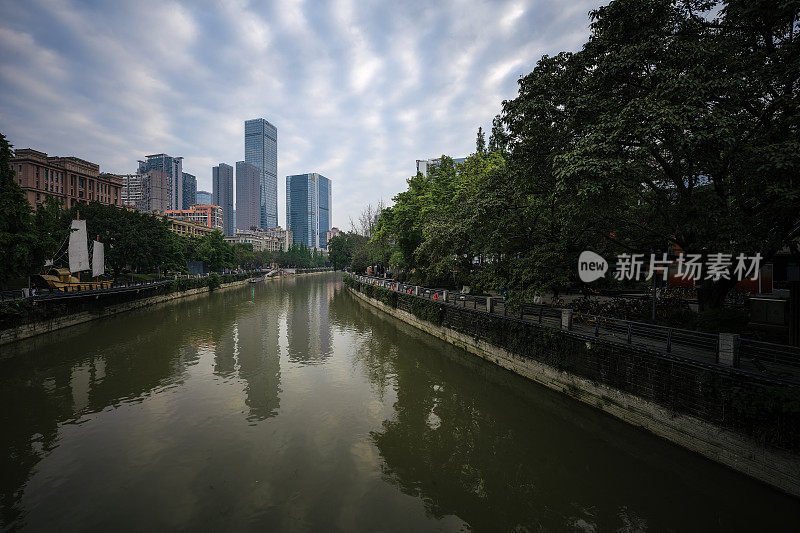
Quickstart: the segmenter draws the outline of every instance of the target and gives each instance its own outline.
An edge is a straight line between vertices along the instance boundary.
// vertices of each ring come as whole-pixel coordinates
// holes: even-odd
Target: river
[[[593,531],[782,530],[800,517],[798,501],[564,396],[531,383],[375,311],[348,294],[338,273],[283,278],[188,298],[69,328],[0,348],[0,524],[5,530],[77,530],[482,531]]]

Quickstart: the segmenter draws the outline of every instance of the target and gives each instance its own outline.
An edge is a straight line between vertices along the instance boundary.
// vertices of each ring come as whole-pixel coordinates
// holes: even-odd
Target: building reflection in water
[[[277,315],[256,310],[254,304],[231,291],[205,297],[191,298],[156,307],[157,312],[136,311],[101,322],[90,323],[12,345],[8,358],[0,359],[0,429],[0,526],[22,526],[25,522],[20,503],[24,488],[38,463],[57,447],[61,425],[79,423],[111,406],[141,402],[161,388],[182,382],[186,377],[187,368],[198,363],[202,355],[214,355],[214,373],[225,376],[238,368],[239,376],[246,381],[246,403],[250,408],[249,416],[258,419],[274,416],[279,405],[279,359],[277,351]],[[232,334],[234,323],[238,325],[240,351],[237,364],[233,356],[234,346]]]
[[[321,283],[312,277],[287,278],[283,283],[290,288],[287,292],[292,294],[291,298],[287,298],[284,303],[287,307],[287,320],[288,360],[293,363],[308,364],[315,364],[324,363],[332,354],[332,334],[329,316],[330,303],[335,294],[335,287],[333,283]]]

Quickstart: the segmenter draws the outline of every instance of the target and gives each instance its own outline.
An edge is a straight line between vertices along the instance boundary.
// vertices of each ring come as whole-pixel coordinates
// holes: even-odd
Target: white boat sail
[[[89,270],[90,266],[88,252],[86,222],[85,220],[73,220],[71,226],[72,230],[69,237],[69,246],[68,250],[69,262],[69,268],[72,273]]]
[[[93,241],[92,266],[92,276],[95,277],[99,276],[105,273],[104,266],[104,244],[98,241]]]

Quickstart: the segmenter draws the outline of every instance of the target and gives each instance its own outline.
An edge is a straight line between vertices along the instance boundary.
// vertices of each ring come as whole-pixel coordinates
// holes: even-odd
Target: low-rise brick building
[[[121,198],[122,178],[114,174],[100,173],[100,165],[75,157],[64,157],[48,156],[46,153],[31,149],[17,149],[11,161],[11,165],[16,174],[17,181],[25,193],[27,199],[34,207],[49,197],[57,198],[66,209],[80,202],[96,201],[107,205],[122,206]]]

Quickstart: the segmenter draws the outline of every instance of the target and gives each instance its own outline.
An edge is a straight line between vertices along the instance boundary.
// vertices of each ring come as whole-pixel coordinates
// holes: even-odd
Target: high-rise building
[[[121,176],[122,180],[121,199],[122,205],[127,206],[134,207],[141,201],[142,193],[142,176],[139,174],[126,174]]]
[[[306,173],[308,174],[292,175],[286,177],[286,209],[287,229],[292,232],[294,242],[298,244],[302,243],[311,248],[327,248],[327,233],[330,229],[330,225],[332,213],[331,204],[331,180],[317,173]]]
[[[221,163],[212,169],[212,189],[213,193],[212,204],[222,207],[223,215],[223,232],[227,237],[234,234],[233,206],[234,202],[233,195],[233,167],[224,163]]]
[[[236,165],[236,229],[247,230],[261,227],[261,219],[260,210],[261,202],[260,169],[256,166],[240,160]]]
[[[172,190],[170,186],[172,182],[172,178],[168,172],[162,170],[152,169],[140,173],[141,185],[141,194],[135,205],[136,209],[140,211],[149,213],[156,212],[162,213],[170,208],[171,196]]]
[[[197,204],[196,198],[197,188],[197,181],[195,176],[187,173],[182,173],[182,186],[183,190],[182,199],[182,209],[188,209],[192,206]]]
[[[183,205],[183,186],[182,157],[173,157],[163,153],[159,154],[148,155],[144,161],[139,161],[138,173],[142,174],[150,170],[157,170],[166,172],[169,180],[169,187],[171,192],[170,197],[169,209],[181,209]]]
[[[277,208],[277,128],[265,119],[257,118],[245,121],[245,162],[258,167],[260,171],[260,186],[261,190],[260,205],[260,227],[265,228],[275,227],[278,223]]]
[[[197,191],[196,196],[196,205],[211,205],[213,200],[212,193],[207,191]]]

